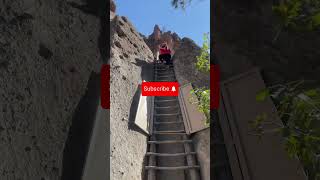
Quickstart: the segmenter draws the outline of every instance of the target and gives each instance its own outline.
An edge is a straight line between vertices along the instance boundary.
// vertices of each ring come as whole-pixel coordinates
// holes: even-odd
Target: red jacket
[[[166,48],[160,48],[160,52],[159,53],[160,55],[167,54],[171,54],[171,50],[169,48],[165,47]]]

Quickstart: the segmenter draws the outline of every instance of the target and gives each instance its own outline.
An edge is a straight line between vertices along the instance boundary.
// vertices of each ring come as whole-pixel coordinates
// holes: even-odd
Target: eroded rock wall
[[[72,6],[65,1],[32,1],[0,1],[0,8],[0,163],[0,179],[29,180],[33,179],[52,180],[59,180],[62,170],[62,166],[64,145],[67,138],[74,111],[85,91],[90,74],[95,69],[99,70],[100,57],[97,39],[99,35],[99,19]]]
[[[173,58],[173,61],[176,75],[178,80],[181,85],[183,85],[187,83],[191,83],[196,87],[209,87],[210,83],[209,78],[210,80],[209,74],[207,74],[203,73],[196,69],[195,63],[197,62],[196,56],[200,55],[201,48],[200,47],[196,45],[194,41],[188,38],[184,38],[180,41],[180,45],[176,50],[176,52]]]
[[[110,88],[111,104],[110,116],[111,132],[111,179],[134,180],[141,180],[143,175],[143,164],[147,147],[147,136],[132,126],[135,117],[130,117],[130,108],[137,108],[133,106],[134,96],[138,89],[138,84],[141,83],[143,74],[142,70],[148,62],[153,61],[153,54],[140,35],[126,17],[115,16],[111,23],[111,58],[110,62],[111,70]]]
[[[155,56],[156,56],[158,51],[159,51],[159,45],[165,42],[171,50],[172,54],[174,54],[176,49],[180,46],[180,37],[175,33],[170,31],[164,32],[161,31],[159,26],[155,24],[154,28],[153,33],[146,38],[146,37],[144,38],[146,43],[149,47]]]

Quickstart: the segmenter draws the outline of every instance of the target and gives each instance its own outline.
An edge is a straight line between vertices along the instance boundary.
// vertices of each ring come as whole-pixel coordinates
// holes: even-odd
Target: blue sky
[[[117,6],[116,13],[119,15],[128,17],[135,27],[139,32],[145,35],[150,35],[152,32],[155,24],[159,25],[161,30],[164,27],[166,31],[171,30],[169,31],[176,32],[181,38],[188,37],[194,40],[197,44],[201,46],[203,41],[203,34],[209,32],[210,32],[210,0],[193,0],[190,6],[187,7],[185,11],[178,9],[174,9],[171,5],[171,0],[114,0]]]

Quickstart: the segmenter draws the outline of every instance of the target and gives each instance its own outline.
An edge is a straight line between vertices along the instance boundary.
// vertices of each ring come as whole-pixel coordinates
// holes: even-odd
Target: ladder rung
[[[155,67],[156,70],[165,70],[172,69],[172,67],[165,66],[167,67],[163,66],[165,67]]]
[[[157,79],[153,82],[177,82],[173,79]]]
[[[169,77],[173,77],[175,75],[173,74],[169,75],[163,76],[156,76],[159,78]]]
[[[158,68],[153,69],[156,71],[154,72],[161,72],[165,71],[174,72],[174,69],[172,68],[164,68],[160,69]]]
[[[158,72],[154,73],[155,77],[158,78],[165,78],[162,76],[166,76],[166,78],[168,78],[173,77],[171,78],[175,77],[175,73],[171,72]]]
[[[148,141],[149,144],[168,144],[183,143],[192,143],[192,140],[164,140],[162,141]]]
[[[160,65],[159,64],[154,67],[169,67],[167,66],[172,67],[174,66],[172,65],[162,65],[164,64]]]
[[[157,106],[157,107],[154,108],[157,109],[167,109],[174,108],[178,108],[178,106],[167,106],[161,107]]]
[[[172,131],[168,130],[166,131],[154,131],[155,134],[159,133],[157,134],[166,133],[185,133],[185,131],[183,130],[176,130],[174,131],[170,130]]]
[[[158,81],[162,80],[166,80],[169,81],[169,80],[173,82],[177,82],[177,80],[173,77],[169,78],[171,77],[166,77],[162,78],[155,78],[156,80],[154,81],[158,80]]]
[[[168,79],[164,80],[160,80],[158,79],[154,82],[158,82],[156,81],[161,82],[173,82],[175,81],[167,80]]]
[[[174,154],[166,153],[160,153],[148,152],[147,151],[146,156],[154,156],[169,157],[180,156],[195,155],[196,153],[197,152],[182,153],[172,153]]]
[[[154,122],[154,124],[176,124],[183,123],[183,121],[175,121],[171,122]]]
[[[178,99],[170,99],[166,100],[156,100],[153,102],[167,102],[178,101]]]
[[[165,116],[177,116],[181,114],[179,113],[174,113],[172,114],[155,114],[156,117]]]
[[[179,170],[194,169],[198,169],[201,167],[197,165],[195,166],[182,166],[170,167],[166,167],[150,166],[145,166],[146,171],[147,170],[152,170],[150,169],[157,170]]]
[[[154,68],[154,70],[157,70],[162,71],[160,70],[164,71],[169,70],[174,71],[174,68],[173,67],[169,67],[159,68],[155,67],[157,68]]]
[[[161,75],[159,74],[164,75],[175,75],[174,72],[175,71],[172,71],[168,72],[156,72],[153,74],[157,75]]]
[[[165,70],[163,71],[168,70],[174,70],[174,68],[172,67],[164,67],[158,68],[160,67],[155,67],[154,70]]]

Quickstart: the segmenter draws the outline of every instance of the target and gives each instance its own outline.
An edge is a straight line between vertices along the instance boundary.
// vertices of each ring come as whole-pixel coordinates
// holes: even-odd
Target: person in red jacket
[[[167,65],[171,63],[171,50],[168,48],[166,43],[164,43],[160,45],[159,54],[159,59],[161,62],[166,61],[166,63]]]

